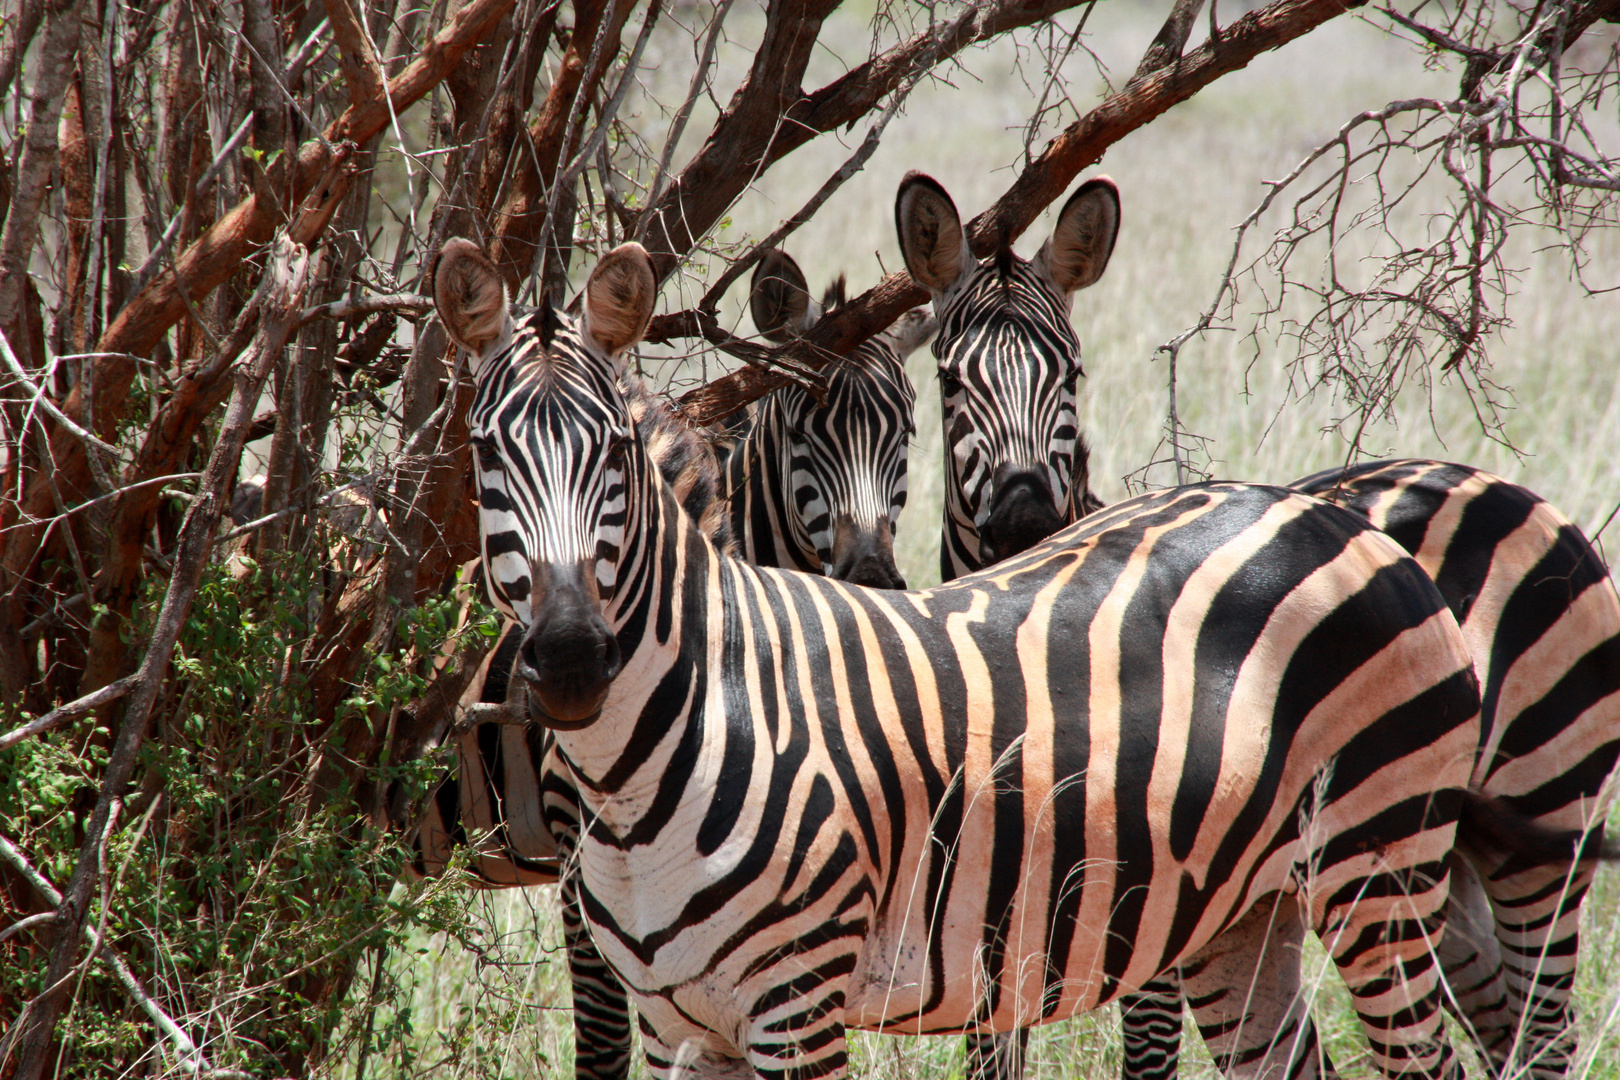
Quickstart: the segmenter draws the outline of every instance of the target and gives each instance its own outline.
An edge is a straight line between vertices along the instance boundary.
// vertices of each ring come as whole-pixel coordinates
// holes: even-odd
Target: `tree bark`
[[[58,126],[79,43],[83,0],[63,0],[50,6],[45,40],[33,68],[37,73],[31,101],[23,152],[0,239],[0,327],[10,341],[19,345],[27,341],[24,305],[26,294],[24,283],[37,234],[41,209],[58,159]],[[43,357],[21,357],[30,369],[42,365]]]

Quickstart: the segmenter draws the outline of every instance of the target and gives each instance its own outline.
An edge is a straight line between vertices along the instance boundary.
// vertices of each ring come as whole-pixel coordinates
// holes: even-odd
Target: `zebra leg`
[[[559,889],[564,934],[572,982],[575,1029],[575,1080],[626,1080],[630,1072],[631,1046],[628,999],[625,989],[596,948],[583,921],[579,898],[579,876],[576,862],[566,862]]]
[[[1499,1077],[1504,1074],[1514,1037],[1515,1022],[1509,999],[1493,912],[1479,877],[1469,861],[1455,852],[1447,859],[1451,869],[1451,886],[1446,905],[1446,924],[1437,950],[1447,985],[1443,1004],[1457,1017]]]
[[[824,972],[809,971],[794,982],[771,991],[758,1004],[748,1030],[747,1063],[760,1080],[847,1080],[849,1073],[846,1031],[844,1023],[845,995],[843,989],[825,990],[820,985]],[[826,967],[843,967],[842,960],[835,960]]]
[[[1508,875],[1485,875],[1481,884],[1491,902],[1511,1011],[1512,1025],[1507,1053],[1501,1055],[1513,1068],[1524,1068],[1534,1080],[1551,1080],[1566,1075],[1576,1048],[1571,1001],[1578,947],[1579,907],[1593,879],[1593,862],[1545,865]]]
[[[1123,1049],[1122,1080],[1173,1080],[1178,1073],[1182,1023],[1182,987],[1179,973],[1171,970],[1144,985],[1138,992],[1120,998]]]
[[[1243,1080],[1310,1080],[1321,1073],[1324,1061],[1307,1000],[1300,992],[1300,949],[1304,928],[1296,903],[1289,897],[1276,897],[1256,904],[1249,912],[1181,966],[1180,984],[1212,1056],[1225,1075]],[[1179,1015],[1179,997],[1160,993],[1152,999],[1174,1001]],[[1155,989],[1170,985],[1161,979]]]
[[[1438,946],[1444,930],[1450,871],[1445,860],[1452,843],[1440,830],[1431,828],[1405,841],[1381,846],[1315,870],[1304,883],[1314,928],[1343,977],[1371,1048],[1373,1063],[1385,1076],[1430,1080],[1463,1080],[1461,1066],[1443,1034]],[[1415,856],[1432,853],[1433,861],[1420,863]],[[1444,850],[1433,850],[1444,836]]]
[[[575,1030],[575,1080],[626,1080],[630,1072],[631,1040],[627,991],[597,949],[584,922],[580,898],[581,879],[576,853],[581,831],[581,812],[578,794],[557,757],[554,745],[544,756],[541,771],[542,804],[545,823],[555,840],[560,864],[559,902],[572,983]]]
[[[970,1032],[966,1034],[966,1080],[1022,1080],[1029,1035],[1027,1027],[1012,1032]]]

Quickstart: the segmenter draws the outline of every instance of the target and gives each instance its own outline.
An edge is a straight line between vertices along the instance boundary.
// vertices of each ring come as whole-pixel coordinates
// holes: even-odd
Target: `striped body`
[[[532,716],[549,725],[587,808],[578,856],[592,936],[636,1001],[655,1074],[845,1076],[845,1025],[904,1031],[1004,1029],[1093,1007],[1210,948],[1229,952],[1246,913],[1293,893],[1313,926],[1328,937],[1386,1073],[1457,1075],[1439,1036],[1431,937],[1442,924],[1449,852],[1478,733],[1476,693],[1457,624],[1418,565],[1354,514],[1278,489],[1213,484],[1141,498],[1092,517],[990,572],[922,593],[874,592],[824,578],[754,567],[718,552],[684,514],[636,439],[611,370],[629,335],[593,329],[646,326],[655,289],[646,254],[630,244],[606,256],[587,287],[585,327],[553,338],[543,359],[483,335],[439,293],[446,326],[481,352],[470,426],[486,488],[497,470],[505,497],[480,507],[486,549],[523,554],[534,588],[516,664]]]
[[[1605,784],[1620,753],[1620,603],[1606,567],[1579,530],[1548,503],[1523,488],[1474,468],[1426,460],[1397,460],[1322,471],[1292,485],[1358,512],[1408,550],[1436,583],[1463,630],[1482,692],[1482,740],[1473,778],[1475,787],[1505,800],[1542,826],[1565,832],[1601,831],[1613,798]],[[1579,907],[1591,883],[1596,861],[1572,859],[1502,874],[1498,862],[1471,852],[1454,858],[1453,892],[1441,957],[1460,1015],[1496,1069],[1524,1068],[1536,1079],[1565,1076],[1575,1049],[1570,1004],[1578,947]],[[1158,981],[1125,1018],[1127,1080],[1158,1080],[1176,1075],[1181,1024],[1181,985],[1174,977]],[[1217,992],[1241,995],[1245,986],[1230,986]]]
[[[981,577],[893,599],[828,581],[759,570],[715,555],[691,539],[644,554],[661,595],[648,610],[698,603],[705,617],[672,623],[670,640],[629,662],[597,726],[558,736],[597,821],[580,848],[588,921],[668,1053],[687,1041],[710,1055],[747,1057],[764,1074],[792,1059],[810,1074],[842,1070],[841,1049],[816,1037],[838,1022],[892,1031],[1002,1029],[1094,1008],[1200,949],[1260,898],[1304,883],[1314,922],[1384,920],[1386,904],[1341,908],[1377,866],[1441,881],[1451,834],[1445,802],[1430,799],[1433,777],[1464,782],[1476,733],[1466,655],[1432,586],[1380,536],[1314,504],[1267,489],[1217,486],[1134,500]],[[1390,764],[1391,741],[1413,754],[1410,791],[1365,781]],[[1339,619],[1363,631],[1364,653],[1347,657],[1323,626]],[[1411,912],[1430,918],[1444,887],[1420,889]],[[1408,956],[1421,983],[1428,963],[1421,935]],[[1302,839],[1299,821],[1316,797],[1325,803]],[[1355,946],[1345,965],[1370,962]]]

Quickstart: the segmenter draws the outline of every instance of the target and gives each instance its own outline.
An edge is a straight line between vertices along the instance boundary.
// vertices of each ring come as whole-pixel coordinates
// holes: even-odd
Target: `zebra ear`
[[[806,277],[795,261],[783,251],[773,249],[764,256],[756,267],[751,281],[750,310],[757,329],[767,340],[780,343],[809,328],[811,301]]]
[[[603,257],[591,274],[584,289],[582,328],[584,335],[611,357],[640,341],[650,321],[657,296],[657,283],[648,254],[639,243],[629,242],[619,246]]]
[[[936,294],[944,292],[977,266],[955,205],[940,183],[922,173],[912,172],[907,175],[899,187],[896,204],[896,224],[904,261],[913,279]]]
[[[430,266],[429,277],[436,309],[447,332],[454,342],[478,357],[507,331],[508,323],[507,294],[498,271],[476,244],[464,238],[452,238],[442,246]]]
[[[1063,293],[1067,294],[1092,285],[1101,277],[1111,257],[1118,231],[1120,212],[1119,192],[1115,183],[1107,176],[1099,176],[1083,184],[1064,205],[1052,237],[1036,257],[1035,264]]]

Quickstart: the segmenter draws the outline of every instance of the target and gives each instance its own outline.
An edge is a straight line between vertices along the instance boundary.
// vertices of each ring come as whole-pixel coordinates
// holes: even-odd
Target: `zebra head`
[[[499,273],[474,243],[458,238],[444,244],[430,272],[437,311],[449,335],[471,355],[476,389],[468,419],[480,494],[480,528],[487,584],[496,603],[515,614],[526,630],[513,668],[527,683],[530,715],[549,726],[570,730],[594,721],[622,664],[619,641],[603,615],[615,595],[627,538],[636,538],[637,501],[630,495],[649,486],[648,462],[615,376],[619,356],[643,335],[658,291],[650,262],[641,246],[627,243],[604,256],[585,286],[581,316],[574,322],[546,305],[529,320],[513,320]]]
[[[1101,278],[1112,251],[1119,222],[1118,189],[1102,176],[1083,184],[1064,205],[1051,238],[1031,261],[1018,257],[1004,240],[994,258],[983,264],[974,258],[956,207],[942,186],[928,176],[912,172],[900,185],[895,210],[904,261],[914,280],[930,289],[940,328],[932,347],[938,360],[947,471],[945,532],[941,552],[942,575],[947,580],[1026,550],[1084,512],[1076,506],[1089,493],[1076,489],[1077,457],[1085,452],[1078,431],[1077,386],[1082,374],[1080,345],[1070,322],[1072,294]]]
[[[825,399],[819,402],[799,385],[784,386],[762,402],[754,434],[762,452],[776,457],[771,469],[782,479],[781,542],[797,552],[797,566],[874,588],[906,588],[893,556],[893,539],[905,501],[908,441],[914,430],[915,391],[904,369],[904,359],[932,333],[933,321],[925,312],[913,311],[828,369]],[[838,279],[819,305],[811,298],[805,276],[792,258],[780,251],[769,252],[753,275],[750,304],[756,326],[769,341],[783,342],[809,331],[823,315],[843,302],[844,279]]]

